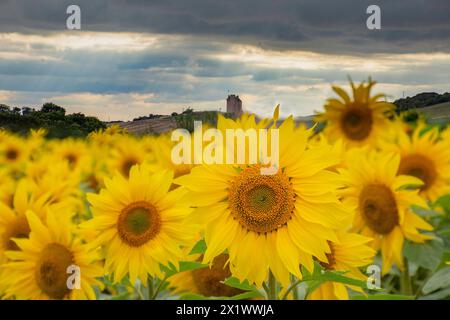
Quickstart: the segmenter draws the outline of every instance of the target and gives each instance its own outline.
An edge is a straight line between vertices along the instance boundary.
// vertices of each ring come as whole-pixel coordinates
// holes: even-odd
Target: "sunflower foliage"
[[[310,128],[291,117],[281,119],[279,105],[269,119],[245,113],[237,119],[212,112],[196,115],[187,112],[179,117],[178,124],[195,132],[193,120],[206,120],[205,127],[218,129],[223,135],[230,129],[279,130],[279,163],[272,175],[263,175],[264,163],[245,162],[238,164],[173,163],[172,158],[173,142],[170,134],[134,136],[118,126],[103,127],[83,138],[48,139],[46,128],[34,128],[26,136],[0,130],[0,299],[84,299],[121,300],[147,299],[222,300],[262,299],[309,300],[446,299],[450,296],[450,129],[446,123],[432,124],[417,110],[414,116],[396,109],[383,94],[374,94],[375,82],[370,80],[359,84],[350,82],[350,91],[333,85],[334,95],[324,102],[324,111],[317,114],[314,125]],[[247,157],[252,146],[247,144],[245,151]]]

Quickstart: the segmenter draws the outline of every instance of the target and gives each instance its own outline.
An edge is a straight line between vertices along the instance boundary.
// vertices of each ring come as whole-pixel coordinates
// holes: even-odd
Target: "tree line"
[[[79,137],[85,137],[91,132],[106,128],[106,124],[95,117],[87,116],[81,113],[66,114],[66,110],[62,107],[50,102],[45,104],[38,110],[28,107],[19,108],[17,107],[12,108],[4,104],[0,104],[0,128],[19,134],[26,135],[33,129],[43,128],[47,130],[47,138],[54,138]]]

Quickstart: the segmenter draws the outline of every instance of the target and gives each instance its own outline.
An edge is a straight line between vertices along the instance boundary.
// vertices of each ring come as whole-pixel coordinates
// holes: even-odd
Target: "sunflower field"
[[[279,130],[279,167],[274,175],[261,175],[261,164],[174,164],[171,160],[172,143],[171,134],[134,136],[115,126],[92,133],[86,138],[47,139],[45,130],[33,130],[25,137],[0,130],[0,298],[22,300],[61,299],[143,300],[158,299],[266,299],[309,300],[326,299],[445,299],[450,297],[450,130],[446,125],[429,124],[424,116],[408,122],[382,94],[372,94],[374,83],[370,80],[357,85],[351,83],[351,91],[333,86],[335,95],[325,102],[324,111],[316,116],[317,125],[310,128],[291,117],[279,121],[277,107],[272,118],[259,119],[249,113],[233,120],[219,115],[217,130],[275,128]]]

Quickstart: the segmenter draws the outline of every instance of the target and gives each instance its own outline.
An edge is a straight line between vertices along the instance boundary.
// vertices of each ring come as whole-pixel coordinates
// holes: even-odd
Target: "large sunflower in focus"
[[[231,274],[242,281],[246,279],[260,286],[267,278],[270,271],[286,288],[289,284],[291,274],[301,278],[299,265],[303,264],[309,270],[313,270],[313,257],[326,263],[328,262],[326,255],[331,252],[327,240],[337,241],[334,230],[345,225],[348,213],[338,200],[335,192],[338,187],[337,174],[326,169],[339,163],[339,158],[330,155],[332,149],[329,145],[308,149],[307,140],[310,134],[295,127],[293,119],[289,118],[279,127],[280,167],[274,175],[261,175],[259,164],[249,165],[201,165],[193,168],[190,174],[177,178],[174,183],[184,186],[190,190],[189,197],[193,206],[197,207],[192,217],[204,225],[207,248],[203,259],[203,263],[212,263],[216,257],[228,250]],[[222,130],[241,127],[250,128],[258,128],[254,118],[248,117],[242,121],[234,121],[219,117],[218,128]]]
[[[399,172],[401,174],[414,176],[422,180],[421,195],[431,201],[434,201],[441,196],[450,193],[450,140],[444,136],[440,140],[438,129],[433,128],[423,133],[426,126],[422,123],[415,128],[410,136],[402,130],[397,130],[395,142],[383,144],[384,150],[393,151],[399,153],[401,157]]]
[[[370,80],[367,84],[363,82],[358,87],[351,82],[353,97],[351,98],[346,91],[339,87],[333,86],[333,90],[339,95],[340,99],[328,99],[324,107],[326,111],[318,116],[317,120],[321,122],[326,122],[325,134],[332,142],[342,138],[348,146],[376,145],[380,139],[386,134],[386,130],[392,125],[386,114],[395,109],[394,105],[381,100],[385,97],[382,93],[371,97],[371,89],[376,83]]]
[[[346,276],[364,281],[367,277],[358,269],[371,263],[376,252],[367,245],[372,239],[354,233],[338,232],[337,237],[339,241],[330,243],[331,253],[328,255],[329,263],[320,263],[326,270],[343,271]],[[335,282],[325,282],[308,295],[308,299],[315,300],[348,300],[349,297],[346,285]],[[350,288],[357,291],[361,291],[359,287],[350,286]]]
[[[169,192],[173,177],[173,173],[168,171],[151,172],[145,165],[133,167],[130,171],[128,180],[118,173],[112,179],[105,179],[106,188],[101,190],[99,194],[88,194],[88,199],[92,207],[93,219],[83,223],[82,227],[99,232],[99,237],[90,244],[94,246],[101,245],[106,249],[105,266],[107,272],[114,275],[114,281],[118,282],[128,273],[133,284],[139,276],[143,283],[147,284],[147,275],[163,277],[160,264],[166,265],[170,262],[176,266],[183,254],[180,246],[190,244],[196,231],[193,225],[186,221],[186,217],[191,211],[180,199],[184,193],[182,189]]]
[[[404,237],[411,241],[420,243],[433,237],[428,235],[420,234],[418,229],[432,231],[432,226],[410,210],[410,206],[415,205],[422,207],[428,206],[419,195],[419,189],[411,190],[411,186],[419,186],[423,183],[413,176],[397,175],[400,164],[400,156],[392,154],[379,154],[362,149],[348,151],[348,169],[339,169],[346,186],[342,192],[346,205],[356,208],[353,225],[355,230],[368,237],[375,238],[372,244],[375,250],[381,249],[383,264],[382,268],[383,274],[387,273],[394,263],[401,269],[403,265],[402,248],[403,250]]]
[[[13,239],[20,251],[9,251],[5,253],[12,260],[4,266],[7,277],[7,284],[6,297],[15,297],[19,299],[44,300],[51,299],[96,299],[95,293],[92,287],[94,284],[100,287],[103,285],[95,278],[103,276],[103,268],[97,262],[98,254],[90,250],[72,235],[69,223],[61,223],[53,212],[48,212],[44,223],[33,211],[28,211],[26,215],[31,232],[28,239]],[[75,274],[78,269],[79,283],[78,288],[75,277],[71,282],[70,276]]]

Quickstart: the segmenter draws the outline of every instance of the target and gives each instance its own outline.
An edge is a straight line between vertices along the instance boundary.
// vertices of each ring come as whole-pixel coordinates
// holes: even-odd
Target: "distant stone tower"
[[[242,106],[242,102],[238,95],[236,95],[232,94],[234,95],[229,95],[227,99],[227,113],[229,113],[233,115],[235,117],[239,117],[242,115],[243,111]]]

